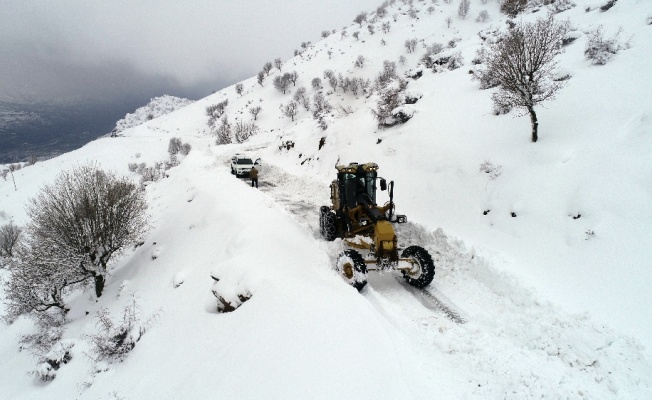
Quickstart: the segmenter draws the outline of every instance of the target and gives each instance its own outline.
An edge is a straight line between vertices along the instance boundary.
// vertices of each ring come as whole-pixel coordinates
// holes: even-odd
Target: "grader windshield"
[[[368,205],[376,205],[376,192],[377,166],[368,164],[362,165],[351,165],[340,170],[339,177],[340,192],[343,196],[343,203],[349,208],[353,208],[362,203]]]

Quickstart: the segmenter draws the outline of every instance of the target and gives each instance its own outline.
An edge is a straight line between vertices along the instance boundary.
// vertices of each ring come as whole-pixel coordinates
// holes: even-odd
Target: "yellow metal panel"
[[[386,221],[378,221],[375,226],[375,235],[376,241],[393,241],[395,234],[393,227],[390,222]]]

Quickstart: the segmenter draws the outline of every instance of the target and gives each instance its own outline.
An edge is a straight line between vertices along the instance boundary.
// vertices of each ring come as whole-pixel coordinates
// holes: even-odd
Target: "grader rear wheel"
[[[361,291],[367,283],[367,269],[363,257],[355,250],[349,249],[342,252],[339,256],[336,263],[336,268],[339,274],[351,285],[359,291]]]
[[[336,215],[326,206],[322,206],[320,210],[320,232],[324,239],[328,241],[333,241],[337,237],[337,233],[336,224],[337,224]]]

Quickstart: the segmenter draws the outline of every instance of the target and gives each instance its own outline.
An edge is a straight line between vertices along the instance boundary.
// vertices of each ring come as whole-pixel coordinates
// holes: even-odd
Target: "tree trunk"
[[[534,107],[527,107],[528,111],[530,115],[532,127],[532,142],[537,142],[538,138],[538,120],[535,112],[533,108]]]
[[[96,297],[101,297],[104,288],[105,282],[105,277],[102,275],[95,275],[94,277]]]

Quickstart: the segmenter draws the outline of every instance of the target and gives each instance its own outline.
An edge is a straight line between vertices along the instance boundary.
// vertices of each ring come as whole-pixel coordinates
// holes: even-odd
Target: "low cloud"
[[[370,11],[380,4],[378,0],[363,0],[356,2],[340,0],[290,0],[282,2],[269,2],[265,0],[199,0],[191,2],[142,0],[138,1],[93,1],[71,0],[60,2],[41,0],[0,0],[0,90],[0,100],[19,99],[26,101],[89,98],[102,96],[109,97],[127,96],[136,92],[161,94],[166,93],[192,98],[199,98],[232,83],[255,75],[265,62],[277,57],[288,60],[303,41],[318,41],[321,30],[339,28],[351,23],[356,14],[364,9]]]

